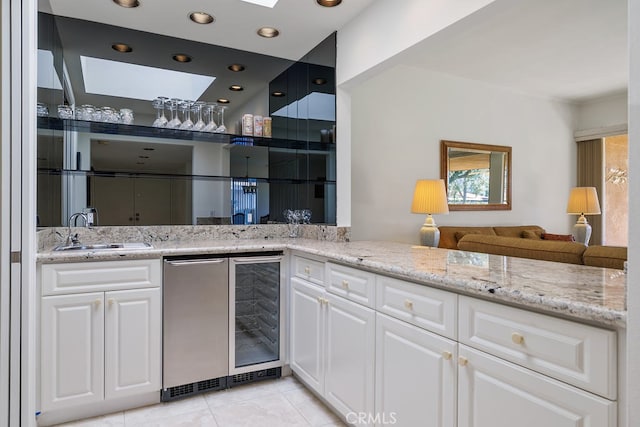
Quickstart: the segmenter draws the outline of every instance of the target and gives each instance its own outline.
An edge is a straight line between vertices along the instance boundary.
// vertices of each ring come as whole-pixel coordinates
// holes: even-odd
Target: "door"
[[[615,402],[610,401],[489,355],[459,344],[459,406],[458,427],[538,427],[542,426],[565,427],[586,426],[613,427],[617,426],[617,407]]]
[[[321,288],[303,281],[297,278],[291,278],[290,312],[290,367],[307,385],[320,394],[324,394],[324,372],[323,368],[324,328],[325,315],[323,310],[324,306],[323,302],[326,292]]]
[[[327,293],[326,324],[327,329],[326,343],[325,397],[344,417],[353,412],[357,413],[374,414],[375,319],[375,311],[363,306]]]
[[[150,289],[115,291],[105,293],[105,393],[107,399],[161,390],[161,292],[159,287]]]
[[[41,362],[41,411],[45,411],[101,401],[103,397],[104,382],[104,293],[89,293],[83,294],[42,297],[41,322]]]
[[[456,422],[456,393],[457,389],[456,366],[456,343],[422,329],[382,314],[378,313],[376,319],[376,413],[379,417],[378,425],[393,423],[399,427],[405,426],[442,427],[454,426]]]

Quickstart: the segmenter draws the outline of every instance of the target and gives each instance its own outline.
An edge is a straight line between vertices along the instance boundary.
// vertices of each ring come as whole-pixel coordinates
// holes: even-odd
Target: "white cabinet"
[[[383,314],[378,313],[376,320],[376,366],[375,413],[382,421],[377,425],[383,425],[385,420],[398,426],[449,427],[456,425],[456,404],[457,376],[456,372],[457,346],[455,342]]]
[[[40,269],[41,288],[44,292],[41,300],[40,337],[40,408],[43,414],[48,411],[71,408],[104,400],[130,396],[148,392],[160,391],[161,385],[161,315],[160,260],[130,261],[104,263],[94,262],[71,264],[47,265]],[[140,284],[137,275],[142,270],[147,269],[148,288],[121,290],[121,283],[128,281],[122,270],[131,271],[132,267],[136,274],[129,278]],[[60,294],[59,288],[46,280],[51,277],[71,277],[84,292],[76,294],[74,286],[69,287],[70,294]],[[100,273],[97,292],[85,292],[93,288],[86,284],[96,282],[96,272]],[[114,290],[110,290],[109,284],[110,276],[114,279]],[[61,273],[55,270],[59,265]]]
[[[458,427],[538,427],[542,426],[563,427],[588,426],[613,427],[617,425],[617,410],[616,403],[599,397],[545,376],[460,344],[459,349],[459,406]]]
[[[291,289],[290,308],[290,366],[295,373],[304,383],[326,399],[344,418],[350,413],[374,413],[375,347],[375,311],[369,308],[330,293],[323,288],[303,279],[294,273],[294,277],[290,280]],[[299,258],[292,265],[304,265],[304,261]]]

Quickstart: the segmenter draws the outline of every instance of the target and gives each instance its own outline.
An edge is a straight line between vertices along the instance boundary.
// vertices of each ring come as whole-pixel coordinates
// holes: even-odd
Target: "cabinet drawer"
[[[301,256],[293,255],[291,258],[292,277],[297,277],[312,283],[319,285],[324,286],[324,262]]]
[[[455,339],[457,334],[457,295],[453,293],[431,288],[413,283],[383,276],[376,276],[376,307],[378,311],[449,338]]]
[[[460,323],[459,328],[459,341],[470,346],[553,377],[613,400],[616,399],[617,357],[616,332],[515,308],[467,297],[459,296]]]
[[[344,266],[331,263],[326,263],[326,287],[328,291],[371,308],[375,308],[375,274]]]
[[[112,261],[48,264],[43,264],[40,268],[42,295],[53,295],[115,290],[160,287],[162,282],[161,259],[146,259],[144,260]]]

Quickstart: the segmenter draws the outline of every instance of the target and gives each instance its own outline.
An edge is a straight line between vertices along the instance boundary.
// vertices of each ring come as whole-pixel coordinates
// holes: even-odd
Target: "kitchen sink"
[[[88,251],[95,250],[109,250],[124,249],[122,250],[131,249],[140,249],[149,248],[152,246],[147,243],[103,243],[99,244],[88,244],[66,245],[60,245],[55,247],[53,251],[77,251],[84,250]]]

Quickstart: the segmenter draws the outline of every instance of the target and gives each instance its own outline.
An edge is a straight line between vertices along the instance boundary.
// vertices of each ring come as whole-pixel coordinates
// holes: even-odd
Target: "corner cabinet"
[[[102,402],[161,390],[161,260],[132,260],[38,265],[38,275],[41,292],[40,327],[40,396],[39,409],[44,416],[50,411],[69,410],[88,404]]]
[[[301,253],[291,255],[290,365],[295,375],[320,396],[349,424],[442,427],[584,426],[618,427],[618,332],[462,295],[329,262]]]

